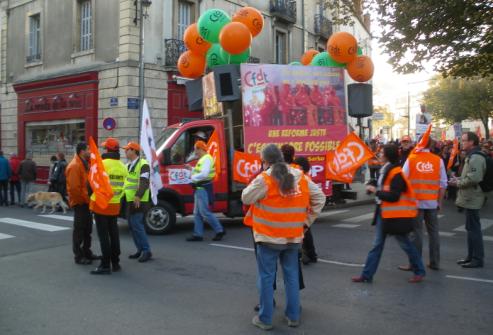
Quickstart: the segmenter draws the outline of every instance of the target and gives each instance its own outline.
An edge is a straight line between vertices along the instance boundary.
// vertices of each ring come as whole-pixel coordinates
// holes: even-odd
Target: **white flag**
[[[157,204],[157,197],[159,190],[163,187],[161,178],[159,170],[159,163],[158,158],[156,152],[156,148],[154,140],[148,106],[145,99],[143,105],[142,119],[140,139],[140,145],[143,152],[150,166],[150,189],[152,201],[155,204]]]

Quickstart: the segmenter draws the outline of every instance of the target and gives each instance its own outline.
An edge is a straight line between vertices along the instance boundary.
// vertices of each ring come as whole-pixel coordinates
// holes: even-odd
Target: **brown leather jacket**
[[[88,181],[88,165],[76,154],[67,167],[65,172],[66,178],[67,188],[67,192],[69,199],[69,204],[72,208],[77,205],[89,204],[89,200]]]

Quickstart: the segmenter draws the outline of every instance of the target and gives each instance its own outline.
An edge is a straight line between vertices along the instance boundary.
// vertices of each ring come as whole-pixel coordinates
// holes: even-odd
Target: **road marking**
[[[342,228],[346,228],[350,229],[355,228],[361,226],[358,224],[335,224],[337,225],[333,225],[333,227]]]
[[[12,238],[16,237],[11,235],[0,233],[0,240],[5,239]]]
[[[248,251],[254,251],[254,248],[249,248],[234,246],[233,245],[219,244],[212,243],[208,245],[219,247],[234,249]]]
[[[332,211],[322,212],[319,216],[319,217],[323,217],[335,215],[345,213],[350,211],[348,210],[336,210]]]
[[[493,220],[487,219],[481,219],[481,230],[483,230],[483,231],[493,226]],[[454,229],[454,231],[465,232],[466,232],[465,225],[463,225]]]
[[[1,222],[18,226],[35,229],[45,231],[52,232],[64,230],[70,229],[66,227],[62,227],[51,225],[45,224],[29,221],[11,218],[0,218],[0,222]]]
[[[487,241],[493,241],[493,236],[483,236],[483,239]]]
[[[438,216],[438,220],[439,219],[443,218],[445,215],[443,214],[438,214],[437,218]]]
[[[39,215],[40,217],[47,218],[51,218],[59,220],[72,221],[73,221],[73,217],[69,216],[61,215],[50,214],[52,215]]]
[[[446,275],[447,278],[463,280],[472,281],[488,283],[493,284],[493,280],[484,279],[469,277],[454,276],[450,275]]]
[[[370,219],[371,219],[374,217],[374,213],[369,213],[362,215],[358,216],[343,220],[345,222],[357,223],[360,222]]]
[[[364,267],[364,264],[347,263],[335,261],[327,260],[318,258],[318,262],[326,263],[331,264],[346,266],[353,267]]]
[[[456,235],[455,233],[447,232],[445,232],[439,231],[439,236],[452,237]]]

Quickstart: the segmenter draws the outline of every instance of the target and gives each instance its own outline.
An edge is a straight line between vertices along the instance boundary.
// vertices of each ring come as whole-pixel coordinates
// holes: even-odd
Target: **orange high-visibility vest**
[[[379,158],[380,152],[381,154],[381,149],[377,149],[374,153],[375,156],[371,158],[368,162],[368,166],[372,168],[380,168],[383,164],[383,163]]]
[[[408,177],[418,200],[438,200],[440,187],[440,157],[430,152],[417,152],[417,153],[410,155],[408,159],[409,169],[409,175]]]
[[[417,207],[417,203],[415,195],[408,180],[404,175],[402,171],[401,167],[394,167],[387,175],[384,181],[383,186],[383,191],[390,191],[390,187],[392,179],[398,174],[401,174],[406,184],[406,190],[403,194],[402,192],[399,199],[397,202],[392,202],[382,201],[381,206],[381,214],[382,218],[386,219],[395,218],[412,218],[417,216],[418,212]]]
[[[300,179],[293,194],[285,195],[281,194],[276,180],[264,172],[262,174],[267,187],[267,192],[265,198],[257,202],[251,206],[244,220],[245,225],[252,226],[255,233],[263,235],[273,239],[278,238],[282,239],[289,238],[302,238],[304,234],[304,226],[307,220],[310,203],[309,198],[309,189],[308,182],[303,174]]]

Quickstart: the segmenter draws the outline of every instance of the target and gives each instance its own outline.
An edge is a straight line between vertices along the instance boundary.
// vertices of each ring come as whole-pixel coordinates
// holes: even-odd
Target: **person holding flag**
[[[196,155],[199,159],[196,165],[193,169],[190,165],[186,165],[191,171],[192,186],[195,190],[194,195],[194,232],[192,236],[186,239],[188,242],[203,241],[203,233],[204,225],[203,220],[206,220],[216,233],[212,241],[220,241],[225,234],[224,229],[218,220],[211,211],[209,206],[213,205],[213,181],[216,175],[216,170],[213,157],[208,152],[208,147],[206,143],[202,141],[197,141],[194,146]]]
[[[150,169],[149,164],[145,159],[140,157],[141,148],[139,144],[134,142],[130,142],[123,148],[130,163],[128,165],[128,174],[125,180],[124,192],[127,204],[127,215],[129,227],[138,252],[129,256],[130,259],[137,259],[141,263],[149,261],[152,257],[151,251],[144,225],[144,217],[149,208],[150,193],[149,188],[150,182]]]
[[[94,214],[98,235],[100,242],[102,254],[101,264],[90,273],[95,275],[104,274],[110,274],[122,270],[119,263],[120,249],[119,232],[117,223],[117,219],[120,212],[120,204],[123,193],[124,184],[127,174],[127,170],[124,164],[120,160],[119,148],[120,148],[118,140],[114,138],[108,138],[102,145],[106,151],[102,156],[102,161],[94,140],[90,137],[91,155],[91,164],[89,176],[89,180],[94,191],[90,199],[90,209]]]

